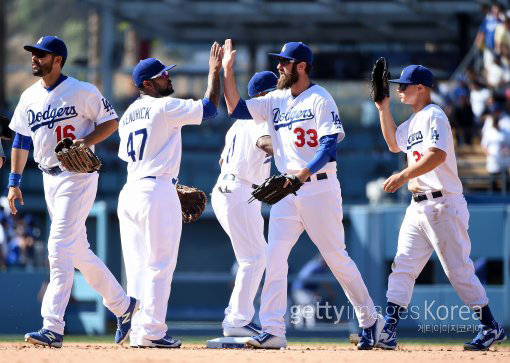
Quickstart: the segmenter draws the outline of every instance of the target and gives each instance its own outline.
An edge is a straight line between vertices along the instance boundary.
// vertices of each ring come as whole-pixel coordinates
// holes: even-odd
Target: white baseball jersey
[[[50,168],[59,164],[54,152],[57,142],[66,137],[77,139],[85,137],[94,130],[95,126],[118,117],[112,105],[103,97],[98,89],[92,84],[80,81],[71,77],[68,77],[54,89],[48,90],[42,86],[42,81],[37,82],[24,91],[16,108],[9,126],[12,130],[22,135],[31,137],[34,145],[34,160],[45,168]]]
[[[281,173],[286,173],[298,171],[306,167],[307,163],[313,159],[319,146],[319,141],[322,136],[335,134],[339,134],[337,142],[341,141],[345,135],[338,113],[338,109],[333,98],[322,86],[313,85],[296,97],[292,96],[290,89],[276,90],[263,97],[253,98],[246,101],[249,112],[255,120],[268,120],[270,134],[272,138],[276,166]],[[336,171],[336,162],[332,161],[326,164],[319,172]]]
[[[502,168],[504,169],[510,166],[510,131],[500,129],[500,131],[493,126],[484,127],[484,132],[482,133],[481,146],[487,150],[486,168],[489,173],[496,173],[500,172]]]
[[[441,108],[434,104],[430,104],[418,112],[413,114],[410,118],[399,126],[396,131],[396,137],[397,143],[400,149],[407,154],[408,165],[413,165],[423,157],[431,147],[437,148],[446,152],[447,156],[445,161],[433,170],[415,178],[415,183],[421,192],[441,190],[450,193],[457,194],[461,194],[463,190],[461,182],[458,176],[456,159],[452,134],[450,124],[447,117]]]
[[[259,185],[269,176],[271,165],[271,156],[267,154],[256,146],[257,140],[261,137],[270,134],[266,123],[256,123],[252,120],[236,120],[228,131],[225,138],[225,146],[221,155],[223,162],[221,168],[221,174],[234,174],[237,178]]]
[[[201,100],[185,100],[169,97],[155,98],[148,96],[142,96],[129,106],[119,124],[120,145],[118,154],[120,158],[128,163],[128,181],[139,179],[149,176],[159,176],[166,175],[173,178],[177,178],[179,171],[182,150],[181,135],[181,127],[185,125],[201,125],[203,114],[203,105]]]

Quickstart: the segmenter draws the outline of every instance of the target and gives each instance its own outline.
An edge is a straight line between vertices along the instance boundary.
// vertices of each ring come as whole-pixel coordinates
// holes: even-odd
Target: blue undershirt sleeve
[[[329,162],[336,160],[336,146],[337,142],[338,134],[334,134],[332,135],[325,135],[320,138],[320,146],[315,155],[313,159],[307,164],[306,168],[313,174],[317,172]]]
[[[202,120],[205,120],[213,118],[217,115],[217,110],[216,106],[212,103],[210,101],[207,97],[202,99],[203,107],[203,116]]]
[[[241,97],[240,99],[234,110],[230,116],[231,117],[237,119],[251,119],[253,118],[250,113],[247,106],[245,101]]]
[[[21,134],[17,133],[15,133],[14,139],[13,141],[12,148],[22,149],[27,150],[29,150],[32,142],[32,140],[30,136],[25,136]]]

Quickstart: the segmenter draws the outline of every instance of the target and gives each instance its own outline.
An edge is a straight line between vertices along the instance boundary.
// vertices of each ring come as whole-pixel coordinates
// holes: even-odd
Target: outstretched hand
[[[211,47],[209,62],[209,68],[214,71],[217,72],[221,69],[223,56],[223,49],[218,42],[214,42]]]
[[[224,44],[223,47],[223,59],[222,63],[224,70],[228,69],[232,69],[234,64],[236,51],[237,50],[233,50],[232,44],[232,40],[230,39],[226,39]]]

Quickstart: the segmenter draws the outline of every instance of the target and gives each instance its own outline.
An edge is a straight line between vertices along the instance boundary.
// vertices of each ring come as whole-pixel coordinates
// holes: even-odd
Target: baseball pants
[[[265,280],[262,295],[262,303],[260,313],[261,323],[264,331],[277,336],[285,336],[285,325],[284,316],[286,312],[287,294],[288,257],[292,248],[301,234],[305,229],[313,242],[318,248],[325,261],[340,284],[355,310],[360,325],[363,329],[371,326],[376,322],[377,314],[372,300],[356,265],[345,250],[342,203],[340,184],[335,173],[328,173],[328,179],[317,180],[315,174],[311,178],[311,182],[306,182],[297,193],[297,197],[291,194],[273,206],[270,213],[268,254]]]
[[[407,210],[399,234],[397,253],[392,266],[392,272],[389,277],[387,296],[388,301],[407,307],[410,303],[415,281],[434,251],[437,253],[440,262],[449,280],[456,291],[465,304],[471,307],[488,305],[488,300],[485,290],[476,275],[473,263],[469,256],[471,247],[471,243],[468,233],[469,214],[466,202],[463,195],[450,195],[435,199],[418,202],[412,201]]]
[[[133,317],[130,341],[141,345],[143,339],[158,340],[164,337],[167,331],[166,316],[173,275],[176,266],[182,227],[182,217],[180,203],[175,186],[170,179],[157,177],[157,179],[147,178],[126,183],[119,196],[118,213],[123,255],[127,280],[127,291],[129,295],[141,300],[140,312]]]
[[[228,306],[225,310],[225,316],[222,327],[241,327],[251,322],[255,313],[254,300],[265,269],[267,244],[264,237],[264,221],[261,215],[261,205],[260,201],[247,202],[251,196],[252,188],[250,183],[244,183],[236,180],[234,181],[223,181],[215,186],[212,193],[211,203],[216,216],[222,227],[228,235],[231,241],[236,259],[239,265],[233,289]]]
[[[87,238],[85,222],[96,196],[98,181],[98,173],[77,174],[63,171],[58,177],[43,173],[43,178],[46,202],[51,220],[51,224],[48,245],[48,253],[50,272],[50,280],[43,299],[41,310],[41,314],[43,318],[43,327],[59,334],[63,334],[65,325],[64,318],[65,310],[69,301],[74,277],[74,268],[79,269],[88,284],[98,292],[103,298],[104,305],[117,316],[121,316],[127,309],[129,305],[129,298],[115,278],[102,261],[91,251]]]

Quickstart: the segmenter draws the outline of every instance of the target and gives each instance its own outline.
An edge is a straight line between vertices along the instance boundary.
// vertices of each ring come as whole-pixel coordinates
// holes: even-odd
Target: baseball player
[[[118,323],[115,342],[122,345],[131,329],[131,317],[138,309],[139,301],[126,295],[120,285],[102,261],[91,251],[87,239],[85,222],[95,198],[98,181],[98,173],[74,173],[62,170],[59,166],[54,150],[56,143],[66,137],[73,139],[76,145],[84,144],[91,147],[111,135],[118,127],[117,116],[112,106],[92,84],[82,82],[61,73],[67,57],[67,48],[62,40],[54,36],[44,36],[34,45],[28,45],[23,48],[32,54],[32,74],[42,78],[22,93],[9,127],[15,132],[12,150],[12,162],[9,183],[8,201],[12,213],[17,214],[16,200],[23,205],[23,199],[20,187],[22,174],[33,141],[35,159],[43,173],[44,191],[51,222],[48,244],[48,252],[50,271],[50,281],[42,302],[41,312],[43,319],[43,328],[39,331],[26,334],[24,340],[34,344],[61,348],[63,340],[65,309],[69,301],[75,268],[80,270],[87,282],[102,295],[104,304],[117,316]]]
[[[181,156],[181,128],[186,125],[199,125],[202,121],[216,116],[220,90],[219,72],[221,68],[222,48],[218,43],[213,43],[210,53],[208,87],[203,99],[197,101],[169,97],[173,92],[169,72],[175,65],[165,66],[158,59],[150,58],[139,61],[133,72],[133,80],[140,93],[140,97],[128,107],[119,124],[120,145],[118,156],[127,163],[128,179],[119,196],[118,210],[122,247],[127,279],[127,292],[143,301],[140,313],[134,318],[130,340],[130,347],[180,348],[181,341],[174,339],[167,333],[166,316],[173,274],[176,265],[182,226],[181,206],[175,186],[179,171]]]
[[[458,174],[452,133],[447,116],[437,105],[431,103],[431,88],[434,82],[434,77],[430,70],[420,65],[410,65],[403,70],[399,79],[389,81],[398,84],[398,93],[402,103],[410,105],[414,112],[409,119],[397,127],[390,112],[389,98],[385,97],[381,102],[376,102],[381,124],[382,132],[390,151],[397,153],[401,151],[407,154],[408,167],[398,173],[391,176],[384,182],[383,187],[386,192],[393,193],[407,182],[409,190],[413,193],[411,203],[406,212],[400,231],[397,251],[389,278],[387,296],[388,301],[386,321],[377,346],[387,349],[395,349],[397,345],[396,338],[396,329],[400,316],[400,312],[407,307],[410,302],[415,281],[431,255],[435,251],[448,278],[461,299],[477,313],[483,326],[479,334],[470,342],[464,345],[465,350],[486,350],[493,344],[507,338],[501,325],[494,320],[489,307],[486,293],[475,273],[473,264],[469,256],[471,244],[468,233],[469,214]]]
[[[269,176],[271,164],[272,147],[267,124],[244,120],[237,120],[228,131],[225,138],[225,146],[220,158],[221,173],[213,190],[211,201],[213,209],[221,225],[230,238],[239,267],[238,267],[235,284],[228,306],[225,311],[225,318],[223,322],[224,336],[237,337],[243,337],[261,334],[261,328],[252,321],[255,311],[253,302],[259,286],[266,264],[266,249],[267,245],[264,236],[264,223],[261,213],[261,202],[257,201],[247,203],[253,189],[259,185]],[[267,71],[254,74],[248,85],[248,96],[253,97],[260,97],[275,89],[278,78],[273,72]]]
[[[310,81],[309,75],[313,61],[312,49],[300,42],[286,43],[280,54],[270,54],[279,58],[278,70],[280,74],[276,90],[264,96],[245,101],[240,98],[236,85],[233,68],[236,51],[232,49],[232,43],[230,39],[225,41],[223,63],[225,82],[225,97],[228,109],[232,117],[267,123],[272,141],[276,166],[280,172],[296,175],[304,184],[296,195],[290,194],[272,207],[270,214],[266,276],[262,294],[260,317],[263,333],[250,339],[247,343],[258,348],[277,348],[286,347],[284,315],[286,311],[287,291],[288,256],[301,233],[305,230],[316,245],[355,308],[360,325],[363,329],[359,349],[370,349],[374,347],[383,324],[376,311],[359,271],[345,249],[341,192],[336,170],[336,145],[345,135],[334,100],[326,90]]]

